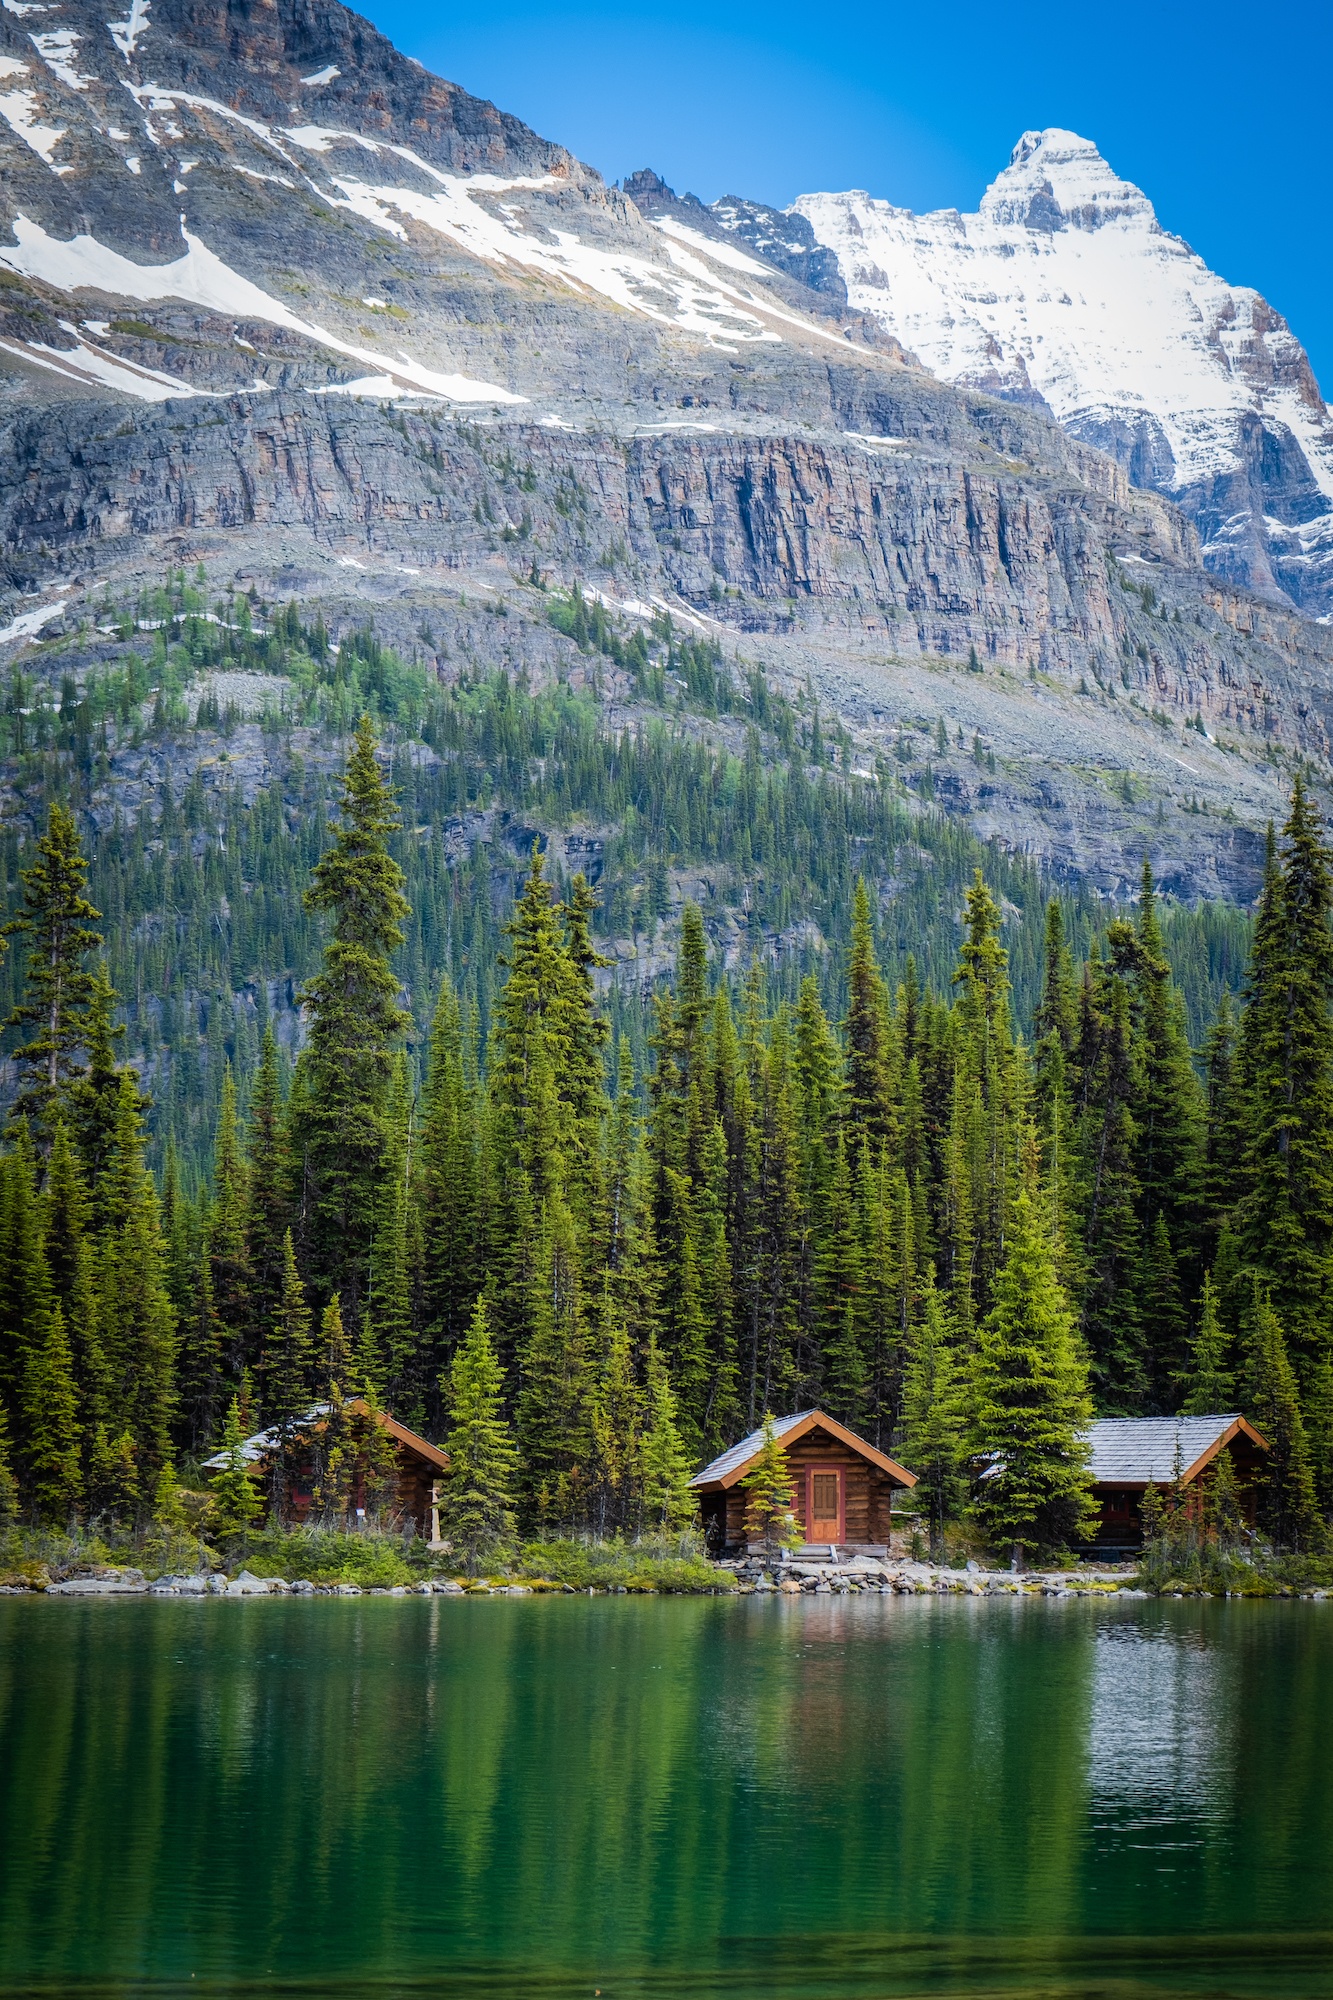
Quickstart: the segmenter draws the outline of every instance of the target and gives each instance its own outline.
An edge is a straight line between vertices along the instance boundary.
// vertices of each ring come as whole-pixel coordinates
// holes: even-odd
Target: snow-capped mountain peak
[[[1061,128],[1025,132],[1012,151],[1010,161],[981,199],[980,214],[995,225],[1049,230],[1070,227],[1088,230],[1131,216],[1157,226],[1152,206],[1140,189],[1118,177],[1092,142]]]
[[[1256,291],[1221,279],[1183,240],[1163,228],[1143,191],[1118,176],[1091,141],[1061,128],[1025,132],[972,215],[949,209],[920,216],[862,192],[804,195],[793,205],[819,243],[835,255],[850,307],[874,318],[937,377],[1042,407],[1075,435],[1117,456],[1136,482],[1170,494],[1198,521],[1207,559],[1219,573],[1320,615],[1333,611],[1333,427],[1303,350],[1287,325]]]

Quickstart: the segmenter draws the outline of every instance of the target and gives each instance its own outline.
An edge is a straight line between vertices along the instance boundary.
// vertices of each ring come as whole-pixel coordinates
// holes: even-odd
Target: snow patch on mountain
[[[21,613],[0,629],[0,644],[7,644],[16,639],[26,640],[36,635],[48,623],[65,610],[63,595],[71,586],[61,586],[61,596],[57,600],[29,611]]]
[[[762,279],[770,278],[771,271],[756,259],[726,244],[721,244],[671,217],[653,217],[654,226],[664,234],[708,257],[725,267]]]
[[[107,24],[108,32],[124,60],[128,61],[135,51],[138,42],[148,25],[148,16],[151,0],[132,0],[125,20]]]
[[[183,256],[165,265],[139,265],[84,233],[65,242],[52,237],[38,224],[21,215],[14,222],[15,245],[0,245],[0,263],[27,277],[38,279],[68,293],[85,289],[144,302],[175,297],[225,315],[283,326],[325,347],[389,375],[401,387],[461,403],[520,404],[528,399],[501,387],[457,374],[436,371],[402,353],[394,361],[363,349],[302,318],[219,259],[208,246],[182,226]]]
[[[67,137],[67,128],[42,125],[35,92],[31,89],[19,88],[0,94],[0,116],[14,133],[57,175],[69,174],[72,170],[69,166],[57,165],[53,158],[54,149]],[[0,58],[0,78],[27,73],[27,65],[10,58]]]
[[[187,382],[124,360],[79,340],[73,349],[56,348],[44,342],[28,341],[21,344],[0,340],[0,350],[56,375],[87,386],[111,387],[141,402],[153,403],[210,393],[196,389]]]
[[[49,69],[72,90],[81,91],[97,80],[94,76],[80,73],[74,65],[81,36],[71,30],[49,30],[30,35],[30,40]]]

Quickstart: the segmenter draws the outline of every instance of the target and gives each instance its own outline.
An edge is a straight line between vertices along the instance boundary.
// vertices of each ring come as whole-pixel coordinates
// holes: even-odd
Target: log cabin
[[[1202,1484],[1222,1450],[1230,1454],[1246,1519],[1253,1525],[1257,1487],[1270,1446],[1243,1416],[1233,1414],[1102,1420],[1093,1424],[1089,1436],[1094,1498],[1100,1510],[1098,1529],[1089,1549],[1100,1554],[1130,1553],[1142,1546],[1141,1506],[1149,1482],[1165,1490],[1178,1474],[1184,1489],[1202,1491]]]
[[[794,1512],[804,1534],[806,1552],[824,1555],[834,1551],[882,1555],[888,1552],[890,1537],[890,1504],[894,1494],[916,1485],[916,1476],[822,1410],[812,1409],[775,1420],[774,1429],[786,1453],[794,1487]],[[748,1496],[743,1482],[764,1440],[758,1429],[712,1461],[690,1483],[699,1496],[700,1514],[710,1553],[741,1549],[747,1545],[745,1517]]]
[[[436,1532],[435,1485],[450,1463],[447,1453],[398,1422],[386,1410],[377,1411],[378,1423],[394,1442],[397,1484],[389,1511],[406,1526],[409,1520],[422,1538],[434,1538]],[[268,1506],[270,1499],[265,1473],[278,1440],[276,1429],[270,1427],[243,1440],[242,1451],[246,1464],[255,1467],[262,1477],[256,1488]],[[309,1472],[303,1479],[299,1460],[287,1494],[288,1503],[298,1523],[309,1515],[313,1499]],[[314,1405],[300,1420],[300,1428],[317,1427],[331,1405]],[[360,1416],[369,1415],[369,1406],[363,1399],[349,1399],[343,1408]],[[361,1478],[354,1481],[352,1501],[354,1513],[359,1513],[365,1494]],[[223,1469],[226,1454],[219,1452],[205,1461],[205,1469]]]

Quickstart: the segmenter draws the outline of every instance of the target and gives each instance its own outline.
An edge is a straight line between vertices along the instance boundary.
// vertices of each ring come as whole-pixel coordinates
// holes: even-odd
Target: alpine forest
[[[673,965],[635,976],[610,957],[601,893],[534,837],[498,917],[490,875],[465,858],[451,868],[452,940],[422,939],[404,855],[403,783],[416,782],[364,716],[342,743],[339,788],[300,831],[310,858],[283,922],[309,928],[315,952],[281,1019],[262,995],[251,1046],[224,1025],[172,1062],[126,1044],[126,1018],[144,1019],[143,987],[122,998],[83,851],[87,820],[54,794],[28,837],[10,840],[7,1138],[0,1162],[0,1511],[15,1525],[170,1525],[216,1453],[215,1520],[242,1527],[259,1506],[239,1450],[252,1431],[293,1437],[313,1405],[328,1412],[327,1437],[382,1410],[452,1453],[441,1504],[465,1546],[502,1545],[514,1534],[609,1538],[689,1528],[694,1471],[769,1417],[817,1405],[917,1472],[933,1530],[964,1518],[996,1546],[1066,1547],[1086,1532],[1090,1488],[1081,1440],[1095,1416],[1243,1411],[1273,1449],[1264,1519],[1281,1547],[1321,1548],[1333,1498],[1333,858],[1299,777],[1269,851],[1248,960],[1195,1048],[1149,867],[1137,903],[1096,924],[1049,899],[1040,957],[1020,1019],[1004,937],[1023,915],[979,864],[950,909],[954,964],[940,976],[939,925],[888,974],[881,942],[893,889],[853,870],[837,947],[793,980],[756,929],[727,962],[694,900],[677,905]],[[182,810],[166,784],[159,819],[114,834],[128,872],[168,865]],[[328,1517],[350,1506],[332,1446],[319,1498]],[[207,1101],[211,1160],[189,1153]],[[796,744],[788,782],[811,783]],[[280,1448],[271,1501],[285,1506]],[[274,844],[293,836],[275,807]]]

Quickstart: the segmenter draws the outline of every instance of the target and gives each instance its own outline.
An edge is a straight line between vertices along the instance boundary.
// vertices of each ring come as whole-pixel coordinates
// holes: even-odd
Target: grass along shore
[[[1275,1597],[1321,1599],[1333,1594],[1333,1561],[1326,1557],[1276,1557],[1263,1550],[1226,1556],[1154,1544],[1136,1568],[1078,1564],[1070,1558],[1017,1573],[957,1557],[951,1562],[899,1559],[835,1569],[795,1559],[715,1564],[693,1532],[637,1541],[562,1538],[525,1543],[472,1578],[451,1554],[401,1534],[324,1529],[258,1530],[217,1543],[183,1532],[136,1535],[13,1527],[0,1540],[0,1592],[42,1593],[70,1582],[120,1584],[126,1591],[174,1585],[185,1595],[209,1586],[220,1593],[244,1578],[247,1588],[325,1592],[542,1592],[617,1594],[889,1593],[919,1595],[1110,1597],[1126,1594],[1163,1598]]]

